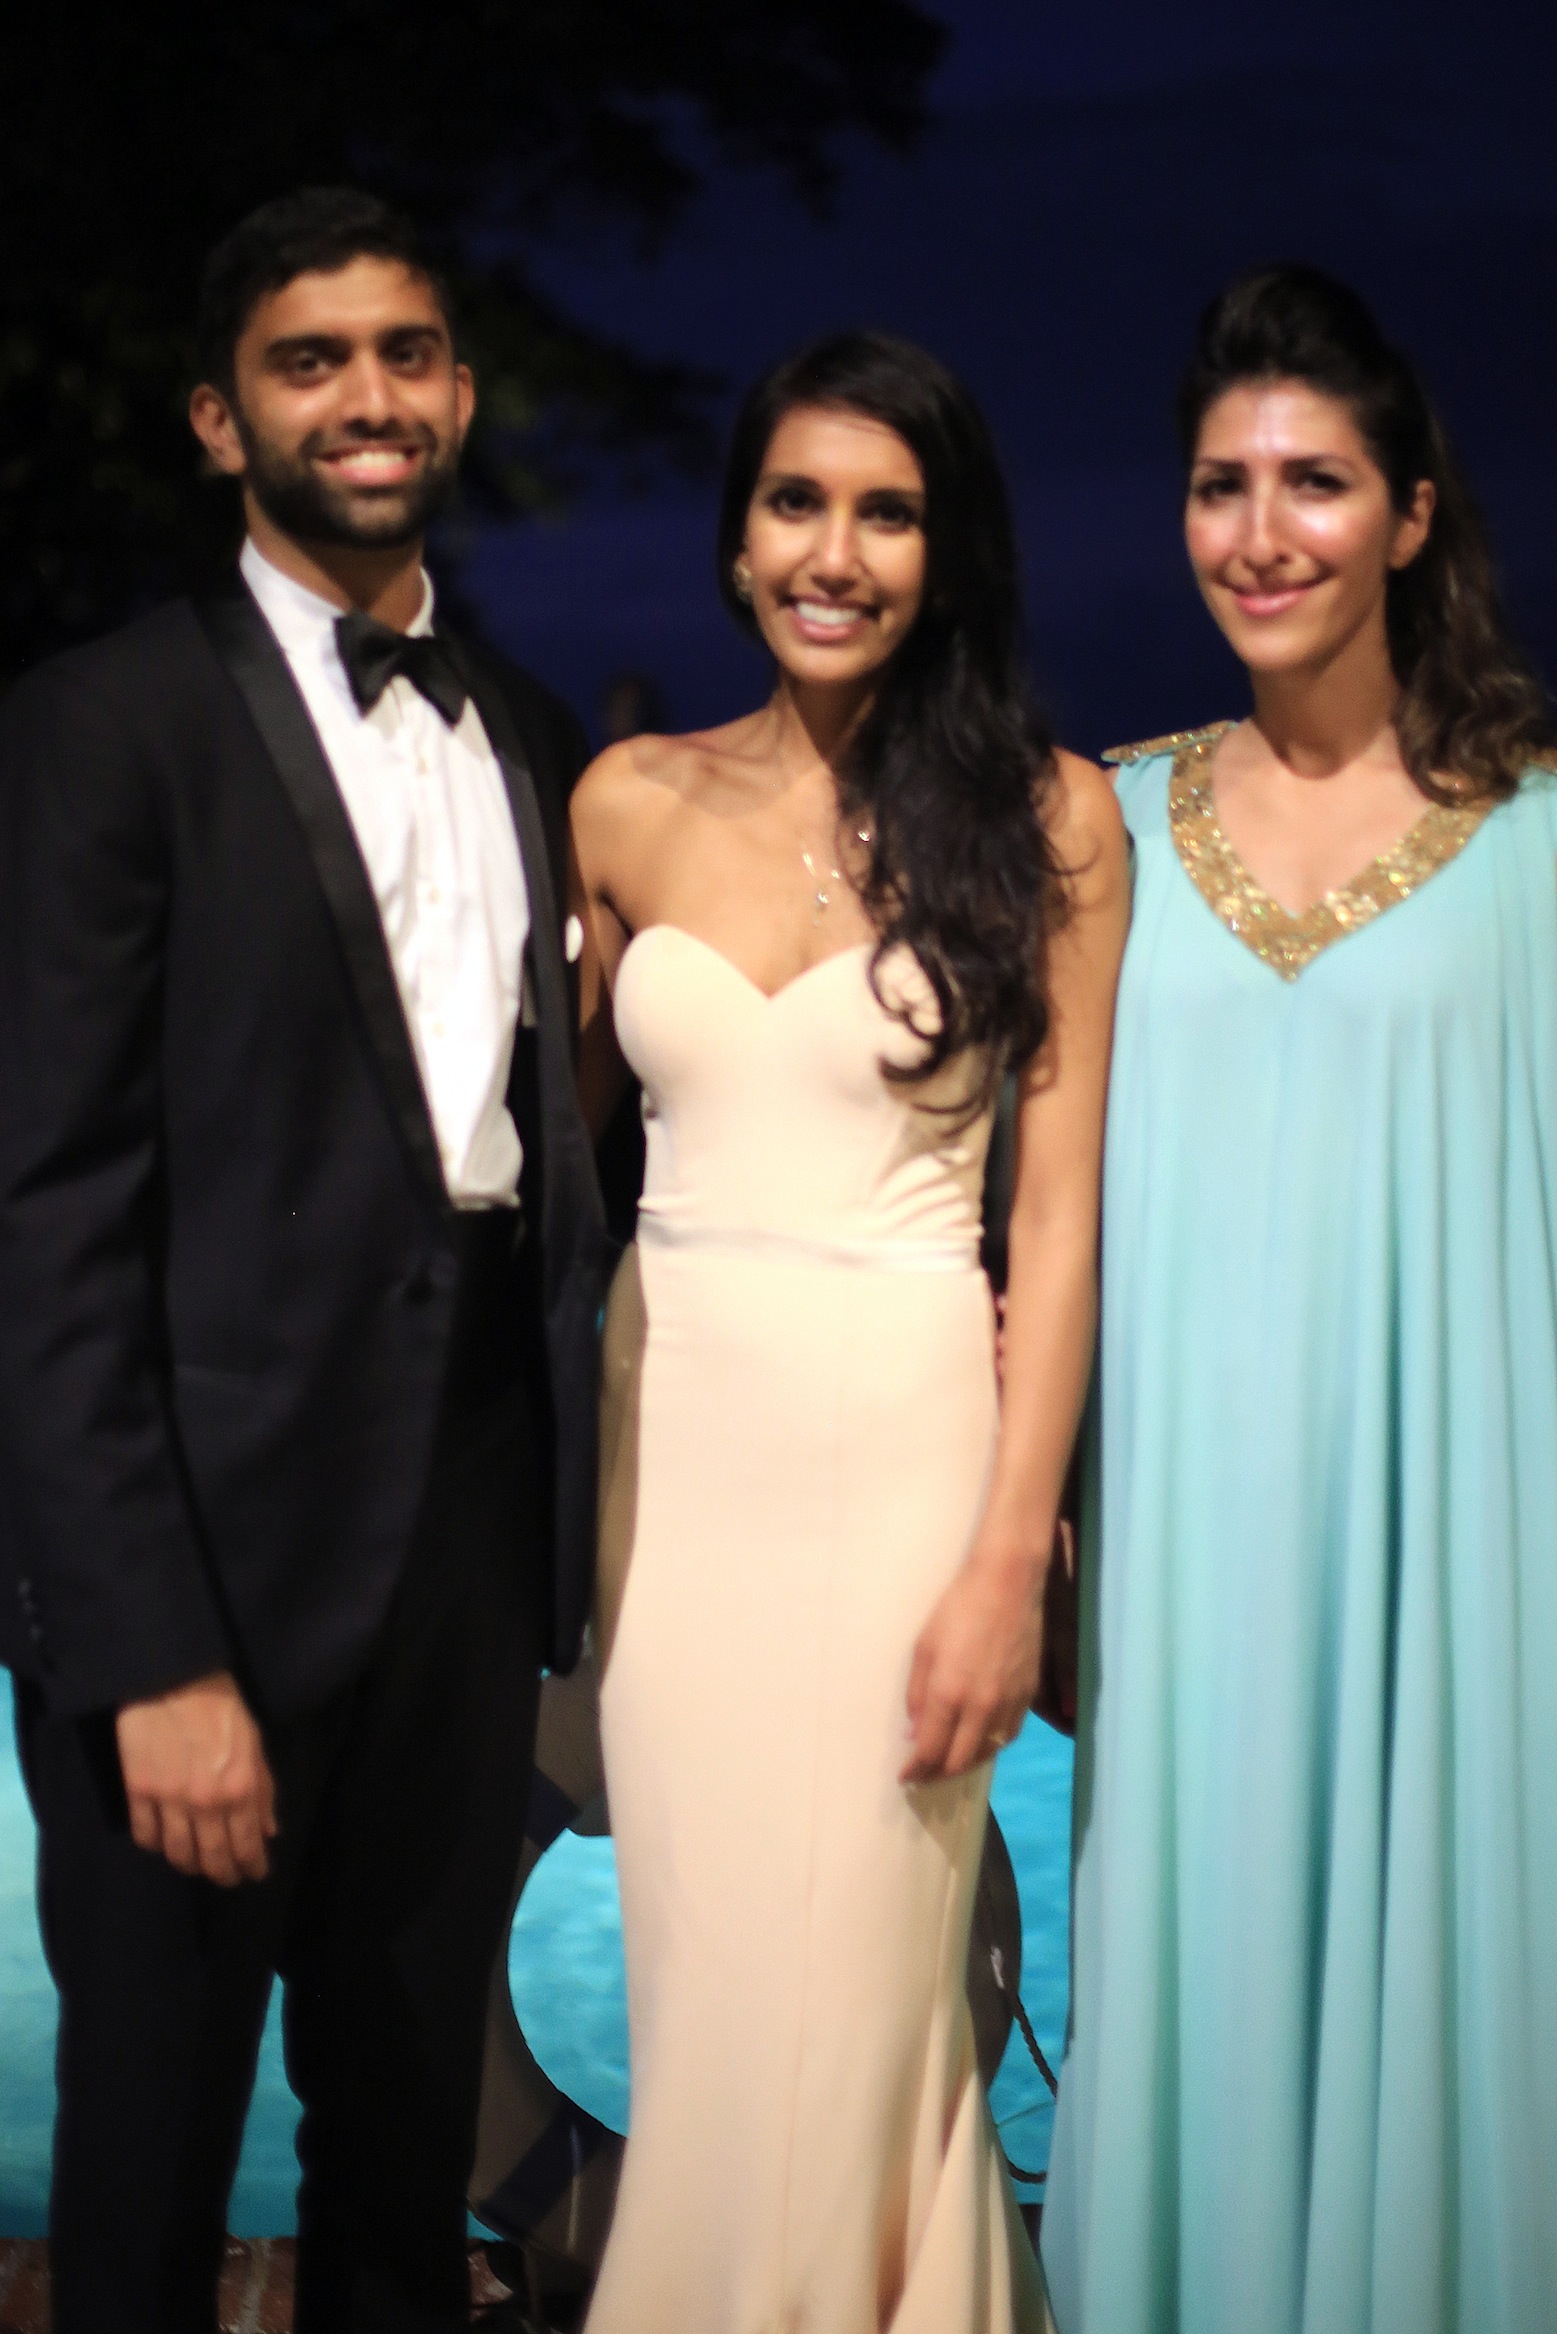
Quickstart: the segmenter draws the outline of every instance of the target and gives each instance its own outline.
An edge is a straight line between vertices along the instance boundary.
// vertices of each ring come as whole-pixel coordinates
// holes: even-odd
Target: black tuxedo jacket
[[[343,803],[286,661],[255,603],[242,588],[205,605],[175,604],[36,671],[0,706],[0,1658],[35,1678],[54,1709],[87,1713],[229,1666],[272,1716],[308,1708],[346,1680],[365,1655],[409,1545],[431,1447],[457,1279],[455,1220],[376,905]],[[540,1267],[555,1419],[550,1660],[571,1664],[587,1610],[594,1534],[598,1324],[605,1257],[598,1189],[573,1087],[571,986],[562,944],[565,794],[585,751],[574,716],[532,680],[454,643],[506,780],[532,906],[526,969],[535,1095],[522,1195]]]

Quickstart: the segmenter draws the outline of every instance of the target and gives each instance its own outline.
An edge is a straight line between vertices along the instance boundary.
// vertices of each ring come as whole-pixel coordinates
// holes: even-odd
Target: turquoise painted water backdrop
[[[625,1991],[612,1842],[564,1834],[533,1874],[515,1921],[509,1964],[516,2009],[533,2051],[557,2085],[613,2129],[626,2130],[628,2097]],[[38,1939],[34,1902],[35,1835],[15,1759],[9,1677],[0,1670],[0,2198],[0,2236],[33,2236],[45,2233],[57,2005]],[[1024,1927],[1022,1996],[1037,2036],[1057,2065],[1066,2017],[1071,1747],[1034,1719],[997,1764],[993,1800],[1017,1873]],[[241,2236],[284,2235],[293,2230],[295,2104],[281,2063],[278,1992],[273,1998],[230,2216],[231,2230]],[[1015,2163],[1038,2170],[1047,2160],[1053,2108],[1019,2035],[1014,2034],[990,2097],[1002,2138]]]

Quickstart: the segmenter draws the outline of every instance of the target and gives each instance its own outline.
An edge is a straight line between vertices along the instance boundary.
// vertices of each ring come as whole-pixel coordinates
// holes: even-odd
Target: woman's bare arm
[[[1001,1422],[989,1496],[966,1563],[930,1616],[916,1649],[907,1700],[913,1745],[903,1779],[916,1782],[965,1772],[1019,1727],[1036,1690],[1041,1662],[1043,1591],[1055,1547],[1058,1508],[1090,1370],[1096,1323],[1097,1248],[1104,1120],[1115,991],[1129,917],[1128,855],[1122,821],[1108,780],[1091,765],[1064,754],[1049,828],[1070,880],[1071,915],[1050,945],[1051,1036],[1022,1078],[1017,1129],[1017,1167],[1010,1229]]]
[[[611,993],[620,960],[631,935],[614,905],[613,866],[626,844],[637,782],[630,743],[610,748],[590,765],[576,785],[570,807],[569,908],[580,919],[584,939],[579,964],[579,1041],[577,1079],[581,1108],[592,1138],[599,1140],[627,1083],[628,1071],[615,1038]]]

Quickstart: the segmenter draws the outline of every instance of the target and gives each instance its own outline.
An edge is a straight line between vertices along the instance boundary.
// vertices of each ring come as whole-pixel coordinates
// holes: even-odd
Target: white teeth
[[[377,450],[360,450],[334,458],[338,467],[351,471],[385,474],[392,470],[397,472],[406,468],[409,458],[409,450],[401,448]]]
[[[864,611],[856,607],[841,607],[834,604],[805,601],[796,601],[796,614],[804,621],[842,630],[862,618]]]

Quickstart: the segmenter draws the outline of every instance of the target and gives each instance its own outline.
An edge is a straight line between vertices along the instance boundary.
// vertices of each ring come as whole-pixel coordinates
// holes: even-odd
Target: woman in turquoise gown
[[[1503,635],[1483,546],[1426,401],[1353,296],[1304,269],[1246,278],[1208,312],[1184,401],[1191,554],[1211,609],[1252,673],[1256,717],[1126,750],[1117,787],[1135,851],[1135,907],[1119,998],[1107,1144],[1099,1445],[1086,1526],[1076,1801],[1073,2002],[1042,2239],[1059,2334],[1553,2334],[1557,2289],[1557,779],[1537,764],[1548,736],[1540,693]],[[1373,492],[1383,532],[1345,529]]]

